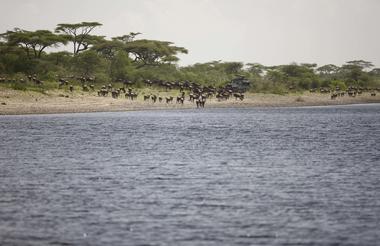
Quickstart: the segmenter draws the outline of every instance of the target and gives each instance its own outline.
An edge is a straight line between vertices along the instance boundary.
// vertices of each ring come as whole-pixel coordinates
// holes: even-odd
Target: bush
[[[347,88],[347,87],[344,81],[338,80],[333,80],[332,82],[331,80],[331,85],[333,88],[334,90],[337,86],[342,90],[346,90]]]
[[[20,90],[25,91],[27,88],[26,84],[18,82],[13,83],[11,84],[11,88],[15,90]]]
[[[311,84],[311,80],[308,78],[303,78],[305,79],[300,79],[298,83],[298,86],[302,89],[307,90],[309,89]]]
[[[105,73],[99,72],[94,74],[95,78],[95,83],[98,84],[106,84],[110,83],[110,77]]]

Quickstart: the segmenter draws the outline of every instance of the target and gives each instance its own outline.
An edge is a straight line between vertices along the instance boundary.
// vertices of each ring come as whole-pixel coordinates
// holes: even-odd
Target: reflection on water
[[[49,115],[29,116],[0,116],[0,245],[242,245],[377,245],[380,240],[380,104],[354,106],[294,108],[221,109]]]

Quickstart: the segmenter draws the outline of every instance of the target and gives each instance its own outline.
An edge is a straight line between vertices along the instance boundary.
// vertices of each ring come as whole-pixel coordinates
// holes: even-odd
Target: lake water
[[[369,105],[291,108],[214,109],[47,115],[13,116],[0,116],[0,245],[379,245],[380,239],[380,104]]]

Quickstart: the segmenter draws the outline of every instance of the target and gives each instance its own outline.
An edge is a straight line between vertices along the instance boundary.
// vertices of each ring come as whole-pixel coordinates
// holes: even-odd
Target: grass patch
[[[13,90],[17,90],[26,91],[28,89],[26,84],[17,82],[16,83],[12,83],[10,86],[10,88],[15,89]]]

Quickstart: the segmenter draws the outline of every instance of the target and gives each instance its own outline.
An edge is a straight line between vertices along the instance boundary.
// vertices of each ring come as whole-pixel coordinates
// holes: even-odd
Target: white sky
[[[141,38],[170,41],[189,50],[189,54],[180,56],[180,65],[184,65],[215,60],[229,61],[258,62],[267,65],[287,64],[293,62],[314,62],[320,65],[331,63],[340,65],[349,60],[362,59],[370,61],[380,68],[380,0],[60,0],[0,0],[0,33],[18,27],[28,30],[46,29],[53,30],[58,23],[75,23],[85,21],[98,21],[104,25],[96,30],[96,34],[105,35],[109,38],[133,32],[142,32]]]

